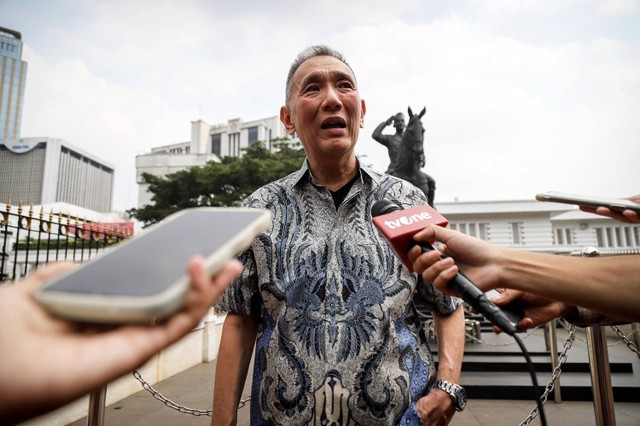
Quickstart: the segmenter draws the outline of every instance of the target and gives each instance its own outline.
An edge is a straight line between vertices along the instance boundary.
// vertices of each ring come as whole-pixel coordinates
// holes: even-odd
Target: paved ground
[[[105,413],[105,425],[150,426],[166,425],[177,426],[202,426],[210,424],[211,418],[206,416],[198,417],[181,413],[166,406],[146,391],[142,391],[108,407]],[[166,397],[184,406],[205,410],[211,409],[215,362],[201,364],[153,386]],[[467,410],[456,415],[450,425],[457,426],[477,425],[486,426],[519,425],[536,405],[530,401],[496,400],[470,400]],[[593,406],[592,402],[569,402],[555,403],[551,401],[546,404],[545,409],[548,425],[575,425],[588,426],[595,425]],[[636,403],[617,403],[615,409],[617,426],[638,426],[640,422],[640,402]],[[249,405],[239,410],[239,425],[249,425]],[[86,418],[70,424],[74,426],[86,426]],[[540,421],[536,420],[531,425],[539,425]],[[248,396],[248,386],[243,395]]]

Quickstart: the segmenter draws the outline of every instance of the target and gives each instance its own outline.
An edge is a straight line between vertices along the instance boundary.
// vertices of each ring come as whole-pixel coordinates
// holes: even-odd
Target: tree
[[[146,173],[142,174],[143,181],[149,185],[148,189],[152,194],[152,204],[128,210],[128,214],[148,225],[157,222],[172,213],[186,208],[204,206],[239,206],[246,197],[263,185],[285,176],[299,169],[305,156],[303,150],[292,149],[285,143],[278,144],[278,140],[274,140],[279,151],[271,152],[259,141],[244,149],[244,154],[241,158],[224,156],[220,162],[210,162],[201,167],[195,166],[164,176],[157,176]]]

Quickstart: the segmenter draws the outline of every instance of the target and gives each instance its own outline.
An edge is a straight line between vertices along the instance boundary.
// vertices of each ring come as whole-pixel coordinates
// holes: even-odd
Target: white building
[[[98,212],[111,212],[114,172],[114,166],[62,140],[46,137],[25,138],[0,140],[0,201],[5,202],[9,200],[15,205],[22,201],[27,204],[31,203],[37,205],[63,202]]]
[[[16,138],[20,137],[20,132],[27,71],[27,63],[22,60],[22,37],[19,32],[6,28],[0,27],[0,139],[12,138]]]
[[[640,224],[627,224],[597,215],[583,212],[576,207],[557,203],[541,202],[533,200],[460,202],[451,202],[437,203],[438,212],[449,220],[449,227],[484,240],[494,244],[527,250],[559,254],[571,254],[588,247],[598,248],[601,253],[613,252],[622,253],[640,253]]]
[[[136,156],[136,174],[139,187],[138,208],[151,203],[151,195],[148,191],[148,184],[143,183],[142,174],[147,173],[158,176],[164,176],[194,166],[203,166],[210,161],[219,161],[224,156],[240,157],[243,149],[258,141],[264,142],[266,147],[271,150],[277,149],[273,141],[287,139],[290,146],[300,147],[299,139],[290,139],[277,116],[245,122],[238,118],[232,119],[223,124],[210,125],[201,120],[193,121],[191,125],[191,141],[152,148],[150,153]]]

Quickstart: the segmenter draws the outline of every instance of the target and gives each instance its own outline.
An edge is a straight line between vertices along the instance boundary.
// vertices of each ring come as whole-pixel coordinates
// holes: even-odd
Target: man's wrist
[[[510,262],[514,262],[512,258],[513,254],[508,252],[507,250],[502,247],[496,247],[496,251],[492,253],[492,259],[486,264],[490,264],[496,269],[495,274],[495,285],[491,284],[491,288],[509,288],[509,283],[511,279],[509,274],[511,271]]]
[[[467,402],[466,392],[464,388],[458,384],[452,383],[445,380],[439,379],[434,383],[433,388],[441,390],[449,396],[456,411],[462,411],[466,408]]]

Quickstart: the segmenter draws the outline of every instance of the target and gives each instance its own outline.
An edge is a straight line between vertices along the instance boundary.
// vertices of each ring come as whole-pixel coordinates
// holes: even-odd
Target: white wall
[[[533,251],[567,254],[585,247],[595,247],[599,249],[622,248],[640,248],[640,225],[624,224],[608,218],[579,211],[576,207],[552,203],[544,203],[533,200],[498,200],[494,201],[436,203],[439,212],[448,219],[451,224],[459,225],[461,223],[487,223],[489,231],[486,238],[490,243]],[[522,244],[513,244],[512,222],[521,222],[523,227]],[[612,237],[599,248],[596,233],[597,228],[608,229]],[[570,243],[558,241],[555,233],[557,229],[568,229],[572,239]],[[619,234],[622,241],[618,241]]]

